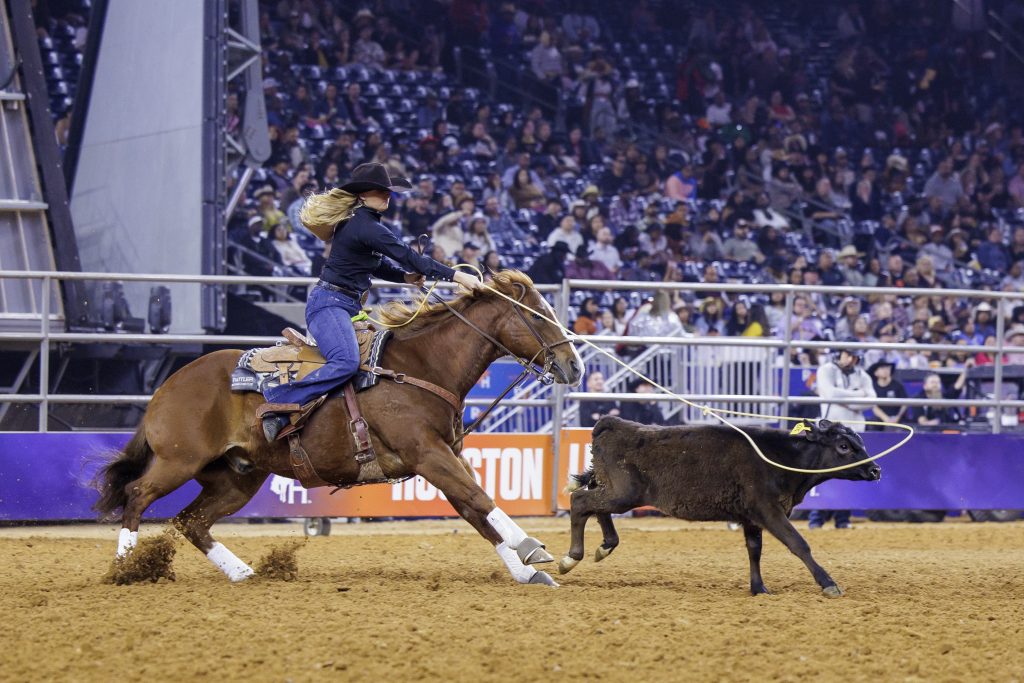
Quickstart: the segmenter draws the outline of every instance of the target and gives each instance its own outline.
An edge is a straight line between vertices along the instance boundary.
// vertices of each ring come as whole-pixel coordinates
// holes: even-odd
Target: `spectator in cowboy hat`
[[[903,384],[893,376],[897,365],[892,360],[882,359],[872,364],[867,370],[872,379],[877,398],[903,399],[907,398],[907,393]],[[908,410],[909,406],[876,406],[871,407],[871,416],[873,420],[895,424],[900,423]],[[869,424],[868,431],[883,431],[884,427]]]
[[[287,220],[285,215],[276,205],[277,192],[272,185],[265,185],[257,190],[254,196],[258,203],[257,209],[263,220],[263,227],[268,233],[272,232],[275,226]]]
[[[527,272],[535,284],[561,284],[565,276],[565,263],[567,255],[571,253],[569,245],[564,241],[558,240],[552,245],[550,251],[539,256]]]
[[[1024,325],[1014,325],[1006,332],[1004,346],[1017,346],[1024,347]],[[1008,364],[1019,365],[1024,365],[1024,353],[1020,352],[1006,353],[1004,362]]]
[[[480,246],[471,241],[468,241],[463,244],[459,259],[459,264],[467,264],[478,268],[482,268],[482,265],[479,260]]]
[[[845,284],[854,287],[858,287],[865,286],[865,275],[858,261],[865,255],[856,249],[854,245],[846,245],[838,252],[836,256],[838,262],[837,269],[842,276]]]
[[[977,334],[983,339],[989,336],[994,336],[996,331],[994,318],[993,316],[994,308],[987,302],[982,300],[975,308],[973,314],[976,335]]]

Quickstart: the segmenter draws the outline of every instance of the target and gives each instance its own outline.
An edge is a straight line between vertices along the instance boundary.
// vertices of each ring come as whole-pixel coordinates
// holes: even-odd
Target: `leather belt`
[[[332,291],[341,293],[351,297],[357,302],[361,300],[362,293],[350,288],[333,284],[322,279],[317,282],[316,286]]]

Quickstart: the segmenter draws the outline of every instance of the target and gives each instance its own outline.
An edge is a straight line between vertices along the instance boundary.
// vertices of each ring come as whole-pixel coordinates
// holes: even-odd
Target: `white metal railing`
[[[780,360],[769,362],[768,358],[779,358],[778,352],[796,347],[819,349],[835,348],[836,342],[793,341],[787,324],[782,338],[654,337],[597,335],[581,337],[604,348],[620,343],[649,346],[645,360],[655,365],[654,378],[680,378],[665,385],[698,403],[742,409],[767,406],[751,412],[788,415],[790,405],[818,404],[819,397],[790,397],[790,353],[782,352]],[[314,284],[313,278],[106,273],[82,273],[51,271],[0,271],[0,279],[28,279],[41,281],[42,303],[38,332],[0,332],[0,345],[39,345],[39,394],[0,393],[0,403],[39,404],[38,431],[48,431],[47,418],[50,404],[146,404],[149,395],[92,395],[58,394],[50,392],[50,354],[54,344],[73,343],[252,345],[271,345],[280,337],[203,334],[142,334],[55,332],[50,329],[50,295],[56,282],[73,280],[159,282],[185,282],[202,284],[294,286]],[[1013,301],[1020,297],[1014,293],[953,290],[817,287],[782,285],[639,283],[579,280],[568,280],[560,286],[538,287],[546,292],[555,292],[556,313],[565,322],[572,289],[600,291],[657,291],[785,293],[785,320],[791,319],[793,298],[798,294],[815,292],[834,296],[895,294],[902,296],[920,295]],[[1024,401],[1004,399],[1003,352],[1024,353],[1024,347],[1004,346],[1005,306],[996,306],[996,347],[945,344],[841,343],[847,348],[915,351],[995,352],[992,381],[993,398],[942,400],[920,399],[844,399],[846,403],[861,405],[893,405],[972,406],[995,409],[1000,414],[1004,408],[1024,409]],[[530,431],[542,431],[548,419],[560,426],[571,413],[565,411],[565,401],[611,398],[621,401],[667,400],[648,394],[614,393],[592,394],[557,386],[551,392],[523,392],[505,404],[538,410],[521,411],[515,427]],[[758,369],[783,368],[778,382],[776,372],[761,372],[756,381],[740,377],[750,362]],[[740,387],[750,384],[749,392],[718,393],[721,386]],[[466,405],[486,406],[488,399],[470,399]],[[379,281],[376,286],[400,289],[403,285]],[[996,434],[1002,429],[999,419],[991,425]],[[559,440],[559,430],[553,430],[554,439]],[[694,414],[686,414],[687,419],[698,419]],[[442,282],[442,289],[455,287]]]

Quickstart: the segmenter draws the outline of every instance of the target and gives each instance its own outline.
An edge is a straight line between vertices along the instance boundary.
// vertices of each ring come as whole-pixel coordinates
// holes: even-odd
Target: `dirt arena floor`
[[[221,525],[215,532],[241,557],[253,564],[272,548],[299,541],[299,578],[291,582],[259,579],[233,586],[192,547],[179,540],[174,565],[177,581],[123,586],[101,583],[116,545],[113,526],[0,528],[0,681],[219,680],[274,681],[354,680],[539,681],[742,681],[1024,681],[1024,523],[980,524],[951,520],[935,525],[861,524],[851,531],[824,530],[806,534],[818,559],[846,591],[845,598],[825,599],[801,563],[773,539],[766,538],[762,571],[773,596],[749,597],[743,536],[720,525],[644,518],[618,520],[622,544],[609,559],[597,565],[590,560],[599,540],[597,523],[588,528],[588,558],[555,589],[514,585],[490,547],[462,521],[335,524],[331,536],[305,540],[298,525]],[[528,519],[522,523],[560,557],[568,547],[568,519]],[[157,535],[161,528],[148,525],[142,536]]]

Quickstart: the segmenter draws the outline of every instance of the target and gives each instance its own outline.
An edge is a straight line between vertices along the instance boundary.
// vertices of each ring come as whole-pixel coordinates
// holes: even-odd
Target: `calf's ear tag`
[[[798,436],[805,432],[810,430],[806,422],[798,422],[790,432],[790,436]]]

